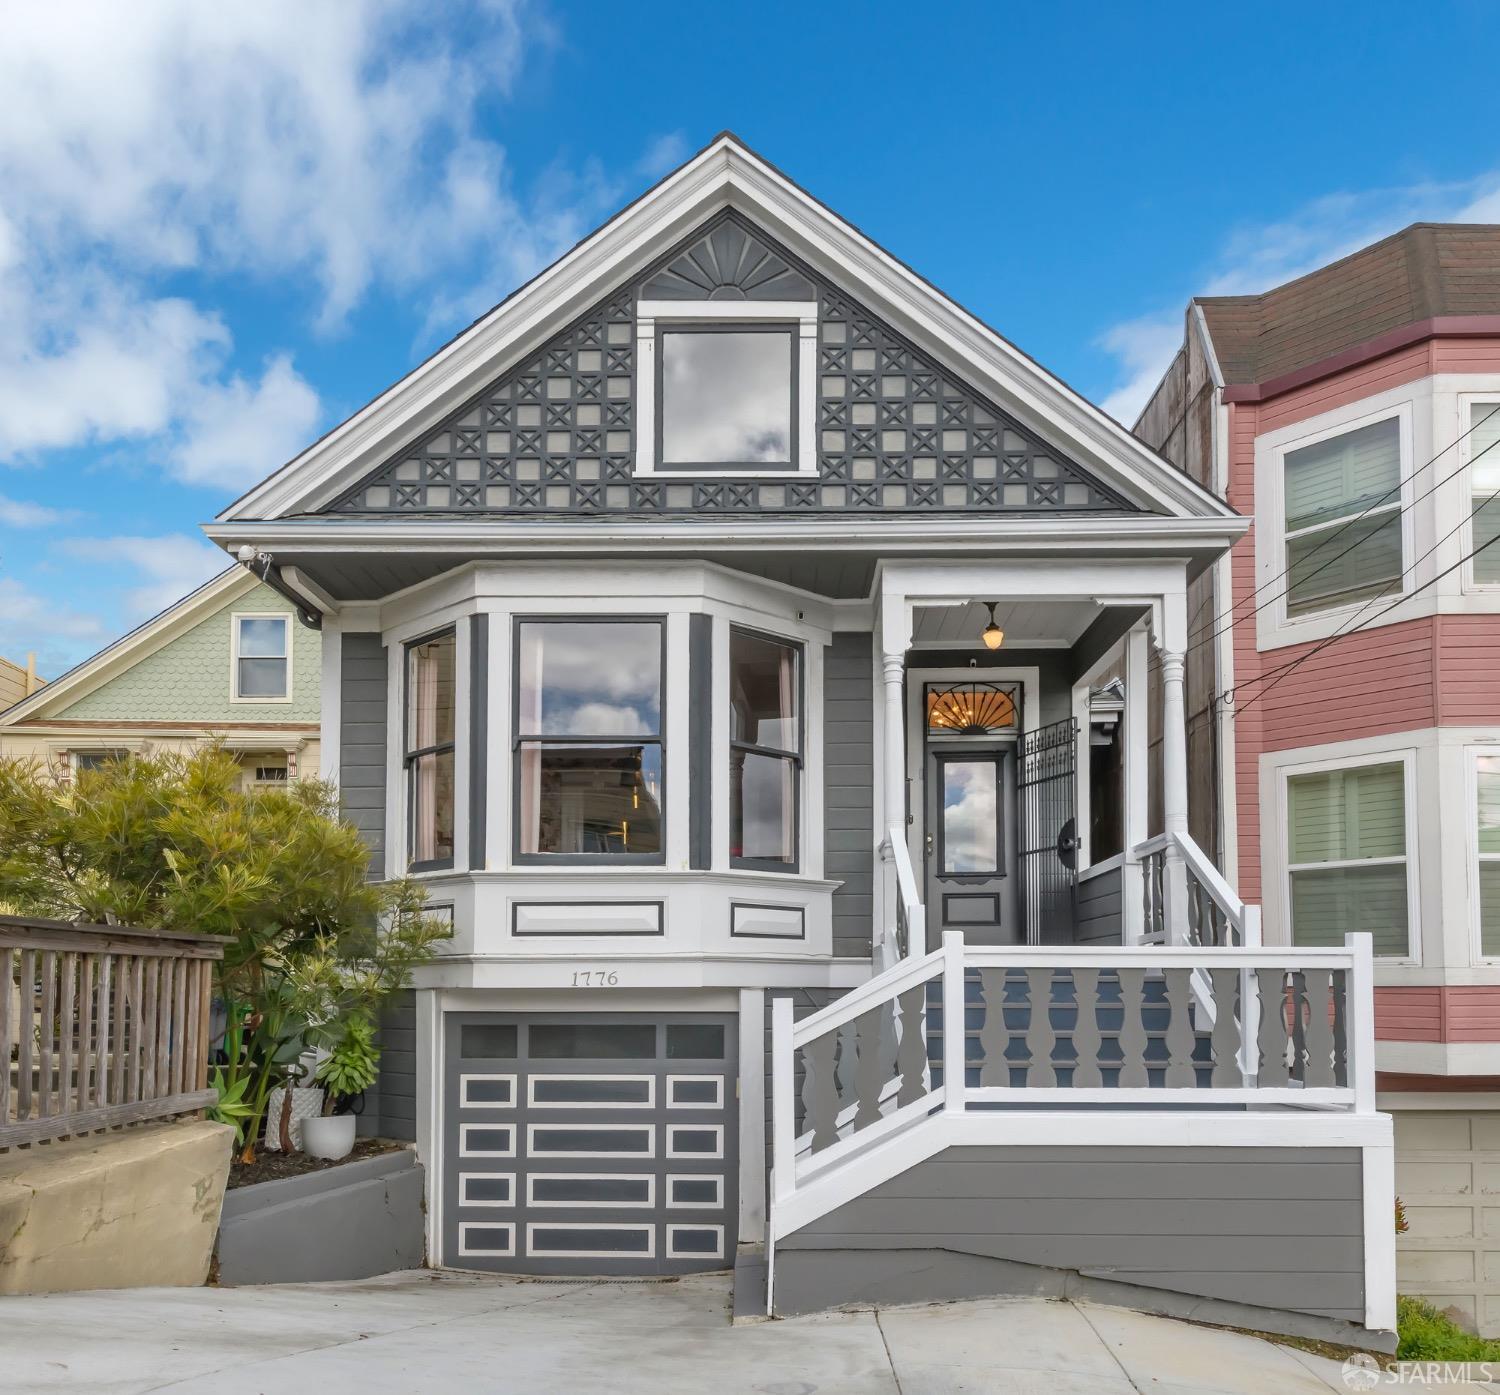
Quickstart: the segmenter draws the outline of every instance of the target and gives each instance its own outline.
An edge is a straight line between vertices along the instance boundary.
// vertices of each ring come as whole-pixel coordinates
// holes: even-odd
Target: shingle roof
[[[1262,383],[1323,360],[1403,326],[1438,317],[1500,314],[1500,225],[1419,223],[1316,271],[1258,295],[1195,298],[1204,313],[1226,385]]]

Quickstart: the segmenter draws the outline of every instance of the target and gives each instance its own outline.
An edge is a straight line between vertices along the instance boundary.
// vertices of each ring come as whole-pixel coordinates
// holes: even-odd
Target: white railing
[[[1130,849],[1130,859],[1140,867],[1143,908],[1143,928],[1141,944],[1252,948],[1261,944],[1260,907],[1243,903],[1196,842],[1188,835],[1162,833]],[[1179,909],[1172,907],[1170,863],[1174,856],[1183,864],[1185,875],[1182,881],[1184,905]]]
[[[890,962],[923,955],[927,952],[925,907],[922,902],[904,831],[898,824],[888,828],[888,846],[895,873],[896,903],[892,938],[893,954]]]
[[[995,1106],[1062,1111],[1113,1105],[1138,1125],[1141,1109],[1186,1110],[1234,1105],[1244,1110],[1374,1114],[1373,964],[1368,934],[1350,935],[1342,948],[1095,946],[1002,948],[964,945],[960,934],[948,932],[941,949],[903,962],[795,1025],[789,999],[774,1001],[772,1050],[773,1202],[784,1202],[859,1157],[861,1178],[884,1179],[869,1154],[893,1135],[922,1127],[933,1116],[995,1120]]]

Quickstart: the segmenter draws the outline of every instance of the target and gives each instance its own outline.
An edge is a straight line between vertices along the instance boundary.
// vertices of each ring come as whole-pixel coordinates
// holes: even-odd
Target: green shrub
[[[1398,1339],[1397,1358],[1404,1361],[1475,1362],[1500,1361],[1500,1341],[1484,1339],[1464,1330],[1425,1300],[1404,1296],[1397,1298]]]

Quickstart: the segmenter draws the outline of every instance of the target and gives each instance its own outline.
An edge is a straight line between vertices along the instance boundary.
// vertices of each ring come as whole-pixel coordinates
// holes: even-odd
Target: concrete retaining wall
[[[234,1189],[225,1197],[217,1248],[220,1284],[237,1285],[353,1279],[422,1266],[425,1260],[423,1201],[424,1175],[413,1151],[404,1149],[298,1176]]]
[[[40,1293],[143,1286],[195,1286],[206,1281],[228,1173],[233,1129],[203,1120],[141,1125],[116,1133],[79,1138],[0,1155],[0,1294]]]

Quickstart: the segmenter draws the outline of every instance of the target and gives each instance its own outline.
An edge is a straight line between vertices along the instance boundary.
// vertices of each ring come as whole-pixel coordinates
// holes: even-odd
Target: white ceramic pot
[[[301,1126],[302,1150],[310,1155],[331,1160],[341,1159],[350,1153],[355,1143],[357,1116],[350,1114],[303,1119]]]

